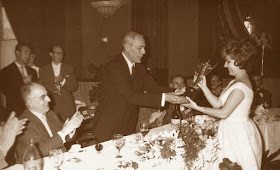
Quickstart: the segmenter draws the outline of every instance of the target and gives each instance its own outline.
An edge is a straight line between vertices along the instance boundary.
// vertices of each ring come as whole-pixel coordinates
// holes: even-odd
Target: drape
[[[147,65],[148,68],[155,69],[164,69],[168,68],[168,28],[167,24],[168,16],[168,9],[167,5],[168,1],[166,0],[132,0],[132,30],[139,32],[145,36],[146,44],[146,52],[145,57],[143,63]]]
[[[48,54],[49,50],[51,44],[58,44],[65,48],[66,55],[64,61],[75,65],[79,65],[80,61],[76,58],[80,58],[81,54],[80,40],[80,32],[79,28],[80,20],[80,1],[70,0],[2,0],[3,4],[12,27],[17,38],[18,42],[25,42],[30,43],[33,47],[36,55],[35,64],[41,66],[51,61]],[[79,40],[74,42],[71,40]]]

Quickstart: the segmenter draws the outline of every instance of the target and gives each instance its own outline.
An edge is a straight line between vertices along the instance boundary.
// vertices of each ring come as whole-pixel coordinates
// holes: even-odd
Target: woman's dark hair
[[[234,64],[240,68],[240,69],[244,69],[248,72],[249,71],[251,71],[253,64],[254,66],[253,62],[255,61],[256,53],[257,51],[255,46],[248,40],[242,40],[238,41],[234,40],[231,40],[223,47],[221,51],[221,55],[224,59],[229,55],[231,59],[235,61]]]

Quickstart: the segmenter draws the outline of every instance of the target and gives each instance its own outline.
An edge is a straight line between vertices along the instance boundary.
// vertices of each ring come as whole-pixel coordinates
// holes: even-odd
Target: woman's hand
[[[205,76],[201,76],[201,80],[200,81],[197,85],[202,89],[207,88],[206,79],[206,77]]]
[[[182,104],[181,105],[181,106],[188,107],[188,108],[197,110],[198,105],[188,97],[186,97],[189,102],[190,103]]]

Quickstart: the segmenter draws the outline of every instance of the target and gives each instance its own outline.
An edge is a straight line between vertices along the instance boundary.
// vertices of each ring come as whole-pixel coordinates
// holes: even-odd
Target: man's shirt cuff
[[[63,80],[63,81],[60,82],[61,86],[65,86],[64,85],[66,81],[65,77]]]
[[[61,138],[64,144],[66,142],[65,138],[66,136],[60,131],[57,132],[57,133]]]
[[[162,95],[161,106],[164,107],[165,105],[165,94],[163,92]]]

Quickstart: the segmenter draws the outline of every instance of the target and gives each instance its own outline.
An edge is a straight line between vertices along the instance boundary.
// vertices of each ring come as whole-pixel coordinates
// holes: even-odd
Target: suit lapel
[[[46,71],[50,73],[50,76],[49,76],[51,80],[54,80],[55,74],[54,76],[54,72],[51,62],[47,68],[48,71]]]
[[[55,123],[55,122],[50,115],[51,114],[47,114],[51,111],[47,112],[46,116],[47,120],[47,122],[52,133],[54,136],[56,134],[58,129],[57,128],[55,125],[54,127]]]
[[[132,76],[130,74],[129,67],[126,61],[122,55],[121,56],[119,62],[120,62],[121,68],[122,68],[124,73],[125,73],[126,77],[130,77],[128,78],[132,80]]]
[[[12,63],[12,67],[14,71],[16,78],[16,79],[20,79],[22,82],[23,84],[23,78],[21,73],[19,69],[15,63]]]
[[[60,74],[59,75],[63,76],[64,74],[64,68],[65,70],[63,63],[61,63]]]
[[[40,119],[32,113],[30,113],[32,112],[28,110],[28,114],[31,120],[29,121],[33,121],[35,125],[39,125],[37,127],[42,129],[42,132],[44,132],[44,136],[46,136],[50,137],[50,136],[46,128]]]

